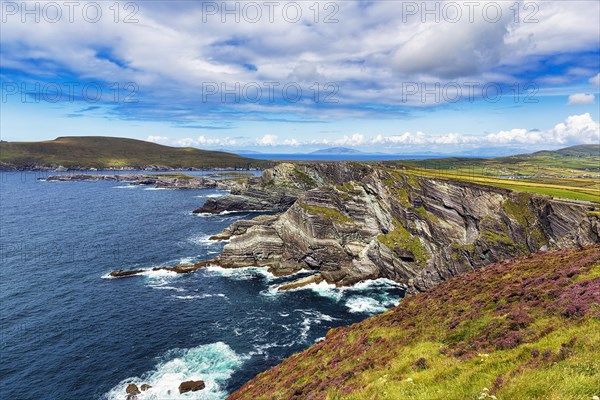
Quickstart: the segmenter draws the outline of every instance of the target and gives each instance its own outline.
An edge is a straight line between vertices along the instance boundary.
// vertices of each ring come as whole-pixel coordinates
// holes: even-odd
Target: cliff
[[[406,170],[348,162],[333,163],[282,164],[249,181],[230,195],[209,201],[196,212],[214,212],[252,210],[279,211],[279,215],[237,223],[214,238],[231,239],[216,262],[225,267],[238,267],[251,265],[268,266],[274,274],[282,275],[304,268],[318,271],[327,282],[339,285],[350,285],[365,279],[386,278],[406,284],[411,292],[424,291],[449,278],[492,263],[542,250],[580,247],[600,242],[600,220],[592,205],[581,202],[569,202],[539,195],[448,179],[425,177]]]
[[[546,252],[490,265],[444,282],[427,292],[406,298],[394,309],[351,326],[333,329],[328,332],[326,339],[283,361],[280,365],[258,375],[229,397],[233,400],[282,399],[457,399],[593,399],[600,394],[600,371],[597,360],[600,355],[600,245],[582,249]]]

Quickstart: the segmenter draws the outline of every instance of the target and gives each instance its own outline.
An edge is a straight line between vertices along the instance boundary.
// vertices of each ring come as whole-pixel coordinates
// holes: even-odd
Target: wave
[[[219,198],[224,196],[228,193],[211,193],[213,194],[209,194],[194,196],[197,198]]]
[[[309,332],[313,324],[320,324],[323,322],[331,322],[338,319],[327,315],[315,310],[294,310],[306,315],[300,325],[300,330],[298,336],[301,342],[307,342]]]
[[[383,312],[387,310],[387,309],[381,302],[376,299],[371,297],[361,296],[354,296],[347,300],[345,304],[349,311],[355,313],[363,313],[374,314]]]
[[[111,188],[116,189],[135,189],[139,187],[140,186],[134,185],[121,185],[117,186],[114,186]]]
[[[218,294],[212,294],[192,295],[178,295],[172,296],[172,298],[182,300],[187,300],[202,299],[214,297],[221,297],[225,299],[229,299],[228,298],[225,294],[220,293]]]
[[[173,190],[174,188],[155,187],[152,187],[148,188],[143,189],[147,191],[166,190]]]
[[[145,373],[140,377],[135,377],[124,379],[104,396],[108,400],[122,400],[126,397],[125,390],[128,384],[133,383],[139,386],[145,382],[153,387],[138,395],[139,400],[197,399],[210,400],[224,399],[228,394],[222,389],[226,382],[248,357],[239,355],[225,343],[217,342],[183,350],[176,349],[168,352],[164,358],[169,360],[162,361],[152,370]],[[197,392],[191,392],[180,396],[178,388],[180,383],[189,380],[203,380],[206,385],[205,389]]]
[[[194,235],[188,239],[189,242],[200,245],[215,245],[215,244],[224,242],[225,241],[220,241],[210,240],[211,235],[205,234],[204,233],[200,234]]]
[[[265,279],[273,279],[274,275],[268,272],[268,267],[258,267],[254,266],[237,268],[225,268],[218,266],[209,266],[200,270],[212,274],[230,278],[236,280],[249,280],[258,278]]]
[[[164,284],[160,284],[152,285],[154,284],[149,284],[148,286],[154,289],[161,290],[171,290],[177,292],[185,292],[186,290],[187,289],[171,286],[167,286]]]
[[[286,293],[310,290],[319,296],[330,299],[338,303],[343,300],[345,305],[351,313],[366,313],[371,315],[383,312],[398,305],[403,295],[392,295],[389,291],[400,291],[406,287],[403,285],[388,279],[382,278],[379,279],[362,281],[352,286],[346,287],[338,287],[323,281],[319,283],[313,283],[300,287],[280,292],[278,289],[280,282],[270,285],[267,289],[260,292],[261,295],[269,297],[276,297]]]

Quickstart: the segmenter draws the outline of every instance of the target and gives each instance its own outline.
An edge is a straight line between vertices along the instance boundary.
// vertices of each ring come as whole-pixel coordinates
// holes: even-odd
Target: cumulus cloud
[[[277,141],[278,137],[277,135],[269,134],[265,134],[264,136],[257,141],[258,145],[263,146],[273,146],[277,145]]]
[[[590,78],[589,82],[595,85],[596,85],[600,86],[600,73],[599,73],[594,77]]]
[[[157,143],[165,143],[169,141],[169,138],[164,136],[155,136],[151,135],[147,137],[146,141]]]
[[[104,17],[98,23],[89,23],[78,17],[73,24],[65,17],[55,24],[42,21],[33,29],[20,21],[21,15],[8,16],[2,27],[2,66],[28,74],[48,78],[69,76],[75,79],[124,84],[136,82],[145,107],[121,105],[117,110],[124,118],[191,119],[206,114],[206,109],[231,112],[244,106],[231,101],[224,105],[220,93],[210,97],[210,101],[202,102],[202,83],[225,83],[229,89],[235,84],[277,82],[282,86],[290,81],[309,82],[338,82],[340,87],[338,108],[372,115],[385,109],[363,105],[400,105],[401,84],[408,79],[446,81],[459,77],[484,82],[494,79],[509,84],[521,79],[540,78],[537,71],[540,65],[550,65],[560,56],[560,63],[578,65],[583,55],[599,49],[599,28],[596,20],[600,7],[600,2],[537,2],[536,23],[515,23],[514,2],[490,2],[502,7],[502,18],[491,21],[482,18],[486,2],[477,2],[474,22],[469,22],[469,11],[461,1],[462,17],[457,23],[429,18],[422,22],[425,2],[338,2],[336,17],[341,23],[323,23],[324,13],[316,24],[310,2],[302,3],[302,20],[293,24],[281,18],[281,5],[273,22],[250,23],[243,19],[235,24],[234,16],[217,14],[205,19],[201,2],[172,3],[141,2],[136,16],[140,23],[114,23],[111,3],[102,4]],[[301,108],[298,103],[275,104],[294,114],[310,113],[319,116],[323,113],[318,104],[305,102]],[[403,9],[406,3],[417,4],[418,13],[404,21]],[[567,74],[566,78],[551,76],[546,80],[564,78],[561,84],[573,82],[575,78]],[[520,2],[521,20],[530,15]],[[437,4],[442,8],[447,2],[430,2],[427,7]],[[263,101],[270,101],[265,89]],[[490,7],[488,15],[495,15]],[[263,18],[269,14],[263,9]]]
[[[594,103],[595,99],[595,98],[594,94],[578,93],[576,94],[570,95],[568,99],[568,104],[572,105],[583,104],[590,104]]]
[[[479,147],[521,145],[543,145],[547,146],[584,144],[589,143],[598,143],[600,139],[600,124],[594,120],[588,112],[584,114],[569,116],[566,120],[545,131],[516,128],[480,135],[467,135],[459,133],[450,133],[442,135],[430,135],[420,131],[415,133],[407,132],[396,135],[377,135],[370,137],[357,133],[350,136],[345,135],[337,139],[326,139],[301,142],[296,139],[289,139],[281,143],[277,143],[277,137],[270,134],[268,139],[269,145],[287,144],[292,141],[296,145],[308,146],[315,145],[360,147],[393,148],[407,146],[452,146],[457,147],[468,145],[475,148]]]
[[[201,135],[196,138],[189,138],[189,137],[173,139],[163,136],[148,136],[147,141],[169,145],[177,147],[200,147],[231,146],[238,144],[235,139],[231,139],[227,137],[223,138],[209,138],[203,135]]]

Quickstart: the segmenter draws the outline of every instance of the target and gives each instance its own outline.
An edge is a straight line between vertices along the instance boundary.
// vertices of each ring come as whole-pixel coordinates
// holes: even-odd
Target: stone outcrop
[[[192,272],[210,265],[211,261],[202,261],[192,264],[179,264],[175,266],[171,267],[155,267],[149,270],[142,269],[130,270],[118,270],[110,272],[108,275],[113,278],[119,278],[133,276],[141,274],[150,271],[165,271],[177,273],[187,273]]]
[[[267,170],[257,182],[251,183],[236,195],[243,197],[258,190],[277,194],[285,189],[297,199],[279,216],[262,216],[250,221],[239,221],[214,238],[230,239],[216,263],[225,267],[268,266],[274,274],[283,275],[303,269],[317,270],[327,282],[339,285],[349,285],[367,279],[386,278],[406,284],[410,291],[423,291],[448,278],[490,263],[542,250],[584,246],[599,242],[600,223],[598,217],[590,213],[591,205],[553,199],[549,197],[515,192],[509,190],[457,181],[418,176],[413,173],[381,166],[375,167],[354,163],[284,164],[273,170]],[[226,197],[215,202],[225,208],[230,204]]]
[[[179,393],[181,394],[189,392],[193,392],[201,390],[205,388],[205,382],[201,380],[197,381],[188,381],[182,382],[179,386]]]
[[[137,385],[133,383],[130,383],[126,388],[126,393],[132,395],[136,395],[141,393]]]
[[[126,182],[132,185],[153,185],[158,188],[181,189],[198,189],[215,188],[228,189],[236,187],[238,184],[230,180],[217,180],[201,177],[194,177],[181,174],[154,174],[115,174],[111,175],[99,174],[66,174],[62,175],[52,175],[45,179],[49,181],[111,181]]]
[[[319,273],[289,283],[283,284],[277,287],[277,291],[285,291],[294,289],[302,287],[313,283],[318,284],[324,280],[323,276]]]
[[[295,202],[298,197],[308,190],[339,181],[354,180],[359,179],[368,171],[368,167],[357,163],[336,163],[300,164],[282,163],[270,169],[265,170],[261,176],[248,179],[245,183],[231,189],[230,195],[214,199],[209,199],[193,213],[208,213],[215,214],[225,212],[260,211],[285,211]]]

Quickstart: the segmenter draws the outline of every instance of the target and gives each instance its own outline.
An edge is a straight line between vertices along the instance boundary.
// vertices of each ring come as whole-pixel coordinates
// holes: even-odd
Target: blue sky
[[[170,145],[268,152],[304,152],[326,147],[341,146],[369,152],[406,153],[429,151],[456,153],[491,148],[529,150],[564,147],[572,144],[599,142],[600,1],[507,2],[419,2],[389,1],[297,2],[156,2],[82,2],[70,10],[64,2],[29,2],[26,11],[22,2],[2,2],[1,47],[0,51],[2,94],[0,127],[2,140],[47,140],[66,135],[104,135],[136,138]]]

